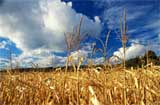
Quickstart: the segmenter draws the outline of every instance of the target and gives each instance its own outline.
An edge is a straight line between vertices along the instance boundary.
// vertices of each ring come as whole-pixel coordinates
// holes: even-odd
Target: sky
[[[112,30],[110,36],[108,43],[108,58],[114,55],[121,57],[123,56],[122,52],[122,48],[121,41],[117,38],[120,34],[120,22],[123,18],[123,12],[125,8],[127,16],[127,34],[128,38],[126,54],[127,59],[143,55],[147,48],[155,51],[157,55],[160,55],[160,0],[0,0],[0,68],[8,67],[11,64],[8,62],[12,61],[12,64],[15,68],[16,66],[23,67],[32,67],[37,64],[40,67],[57,66],[64,65],[66,58],[67,54],[66,47],[64,39],[64,33],[72,32],[73,28],[78,26],[81,16],[83,19],[81,29],[82,32],[88,32],[90,37],[86,38],[81,44],[80,55],[88,59],[91,55],[93,43],[96,43],[96,47],[100,48],[103,46],[93,37],[99,37],[104,41],[108,31]],[[93,58],[96,64],[102,62],[102,57],[100,53],[97,53]],[[73,51],[71,54],[76,57],[78,51]]]

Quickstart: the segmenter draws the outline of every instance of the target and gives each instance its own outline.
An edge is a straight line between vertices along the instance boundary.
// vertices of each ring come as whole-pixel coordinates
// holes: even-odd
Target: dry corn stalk
[[[91,101],[93,105],[100,105],[100,102],[99,102],[95,93],[92,87],[93,86],[89,86],[88,88],[91,95],[90,101]]]

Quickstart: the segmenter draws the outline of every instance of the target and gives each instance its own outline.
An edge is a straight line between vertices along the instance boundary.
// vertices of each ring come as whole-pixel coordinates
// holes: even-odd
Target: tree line
[[[138,56],[134,58],[132,58],[126,61],[126,66],[129,67],[141,67],[150,63],[152,63],[154,65],[160,65],[160,56],[157,56],[155,52],[151,50],[147,51],[143,56]]]

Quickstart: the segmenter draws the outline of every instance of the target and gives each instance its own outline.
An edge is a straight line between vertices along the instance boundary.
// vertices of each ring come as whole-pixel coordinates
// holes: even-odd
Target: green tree
[[[147,65],[147,59],[149,64],[151,61],[154,65],[158,59],[158,58],[155,52],[151,50],[150,50],[148,51],[144,54],[145,65],[146,63]]]
[[[134,57],[136,58],[132,58],[126,61],[126,67],[138,67],[136,66],[140,67],[142,64],[140,57]]]
[[[157,59],[157,56],[155,52],[151,50],[149,50],[149,51],[145,53],[144,57],[146,58],[147,56],[148,53],[148,58],[151,59]]]

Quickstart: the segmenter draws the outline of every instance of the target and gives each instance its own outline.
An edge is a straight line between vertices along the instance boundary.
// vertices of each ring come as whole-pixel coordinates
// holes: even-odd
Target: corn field
[[[123,70],[123,68],[114,68],[111,70],[104,70],[99,67],[87,67],[89,68],[80,69],[78,79],[76,72],[65,72],[59,68],[53,71],[49,72],[11,72],[9,71],[0,73],[0,105],[78,105],[76,104],[83,105],[124,105],[123,102],[124,90],[126,87],[126,99],[127,105],[160,105],[160,69],[149,68],[148,70],[144,69],[139,69]],[[125,74],[126,74],[125,85],[123,79]]]

